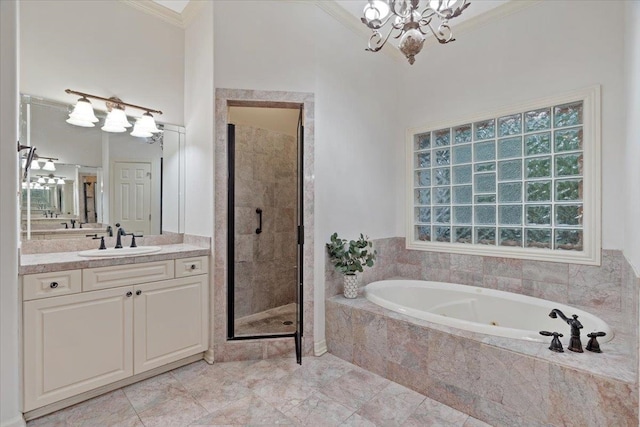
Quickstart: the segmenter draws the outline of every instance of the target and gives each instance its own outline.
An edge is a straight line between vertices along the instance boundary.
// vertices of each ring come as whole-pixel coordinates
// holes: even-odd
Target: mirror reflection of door
[[[80,209],[79,209],[82,222],[89,223],[97,223],[98,221],[97,217],[96,194],[97,176],[80,173],[79,176],[79,180],[82,184],[81,191],[79,199]]]
[[[233,107],[229,107],[230,123],[235,124],[234,153],[234,229],[233,233],[234,257],[233,263],[234,285],[233,295],[234,336],[262,336],[296,333],[297,323],[298,238],[297,234],[298,202],[297,186],[298,174],[298,143],[297,138],[300,110],[296,108]]]
[[[151,216],[150,212],[151,200],[150,190],[151,186],[151,163],[135,162],[114,162],[112,170],[112,186],[114,194],[113,209],[113,213],[112,218],[114,223],[120,223],[122,228],[128,233],[132,232],[139,234],[148,235],[151,228]]]

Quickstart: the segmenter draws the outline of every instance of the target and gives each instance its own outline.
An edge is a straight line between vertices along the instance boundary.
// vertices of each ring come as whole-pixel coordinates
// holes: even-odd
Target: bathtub
[[[581,333],[583,347],[588,342],[587,333],[598,331],[606,332],[606,336],[597,338],[600,343],[613,339],[613,331],[606,322],[592,314],[569,306],[542,299],[496,290],[450,283],[413,280],[385,280],[368,284],[365,288],[365,295],[367,299],[376,304],[396,312],[438,324],[490,335],[539,342],[550,342],[550,338],[539,334],[543,330],[565,334],[561,341],[566,344],[569,340],[570,328],[561,318],[550,318],[549,313],[555,308],[560,310],[568,317],[576,313],[583,326]]]

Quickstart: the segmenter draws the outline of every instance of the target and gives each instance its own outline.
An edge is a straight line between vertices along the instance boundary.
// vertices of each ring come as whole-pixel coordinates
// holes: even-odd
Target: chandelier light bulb
[[[371,24],[375,22],[379,26],[383,20],[387,17],[390,11],[389,5],[385,1],[377,0],[370,0],[365,6],[363,12],[367,25]]]

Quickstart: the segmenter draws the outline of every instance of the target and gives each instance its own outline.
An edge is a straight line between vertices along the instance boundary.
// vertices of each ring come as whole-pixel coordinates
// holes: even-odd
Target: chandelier
[[[369,39],[367,51],[376,52],[382,49],[391,35],[394,34],[394,38],[399,39],[399,49],[412,65],[415,61],[415,57],[422,49],[427,31],[427,27],[440,43],[444,44],[455,40],[448,21],[460,15],[470,4],[468,0],[427,0],[427,4],[422,11],[419,11],[419,0],[369,0],[364,9],[364,16],[360,20],[374,32]],[[386,36],[382,35],[381,31],[389,21],[391,25]],[[438,22],[437,28],[433,26]]]

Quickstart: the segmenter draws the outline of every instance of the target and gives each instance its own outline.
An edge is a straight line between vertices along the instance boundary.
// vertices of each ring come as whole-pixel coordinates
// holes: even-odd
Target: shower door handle
[[[259,225],[257,229],[256,230],[256,234],[261,234],[262,232],[262,212],[263,212],[261,208],[257,208],[256,211],[259,217]]]

